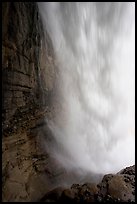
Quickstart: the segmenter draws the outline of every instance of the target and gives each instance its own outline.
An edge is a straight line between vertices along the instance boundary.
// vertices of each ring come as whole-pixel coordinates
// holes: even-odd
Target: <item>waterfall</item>
[[[56,58],[56,62],[58,69],[58,93],[61,109],[54,120],[49,121],[49,126],[56,142],[55,144],[49,144],[49,151],[57,160],[62,166],[69,170],[75,170],[90,171],[96,173],[105,173],[116,172],[125,167],[134,164],[135,156],[135,63],[135,2],[43,2],[38,4],[45,31],[47,31],[52,41]]]

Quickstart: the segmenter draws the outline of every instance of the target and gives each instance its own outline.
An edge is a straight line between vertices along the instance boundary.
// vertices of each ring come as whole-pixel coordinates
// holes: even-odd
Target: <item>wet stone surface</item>
[[[52,197],[52,201],[57,202],[55,201],[68,202],[78,202],[78,203],[82,202],[86,203],[93,202],[104,202],[108,203],[115,202],[134,202],[135,204],[135,165],[134,165],[124,169],[116,174],[112,174],[104,175],[103,179],[102,180],[99,184],[91,183],[86,183],[82,185],[78,184],[73,184],[71,187],[64,190],[62,188],[62,194],[60,191],[57,197],[53,199],[52,194],[53,192],[54,194],[54,190],[45,195],[43,200],[39,200],[42,202],[51,202],[50,198],[51,197]],[[50,197],[49,196],[50,193]]]

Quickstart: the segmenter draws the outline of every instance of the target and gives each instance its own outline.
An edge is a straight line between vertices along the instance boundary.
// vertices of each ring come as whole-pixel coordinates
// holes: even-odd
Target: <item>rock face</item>
[[[43,202],[58,202],[56,201],[65,202],[75,202],[79,203],[82,202],[86,203],[93,202],[109,202],[107,203],[114,202],[135,202],[135,164],[134,166],[128,167],[116,174],[109,174],[105,175],[100,183],[96,185],[95,183],[86,183],[82,185],[77,184],[73,184],[70,189],[62,188],[57,188],[50,192],[45,195],[40,201]]]
[[[32,130],[36,125],[37,121],[41,118],[45,116],[48,118],[50,111],[50,100],[54,88],[55,78],[55,72],[54,55],[51,42],[48,33],[45,40],[43,38],[43,29],[38,10],[38,5],[34,2],[3,2],[2,5],[2,128],[3,132],[2,147],[2,174],[3,178],[2,189],[2,201],[34,201],[43,195],[47,180],[45,167],[47,162],[47,154],[43,153],[39,146],[39,142]]]
[[[49,100],[49,96],[53,89],[55,79],[54,78],[54,61],[52,45],[47,33],[46,41],[43,40],[43,30],[42,25],[38,11],[37,3],[33,2],[18,2],[3,2],[2,7],[2,72],[2,105],[3,131],[9,127],[14,115],[21,109],[23,113],[31,106],[35,106],[34,109],[38,106],[44,105]]]

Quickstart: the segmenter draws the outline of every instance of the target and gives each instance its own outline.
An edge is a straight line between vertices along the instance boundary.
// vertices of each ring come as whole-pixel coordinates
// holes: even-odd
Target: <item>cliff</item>
[[[6,2],[2,4],[2,71],[2,114],[4,134],[9,131],[8,127],[12,129],[13,128],[11,125],[13,119],[18,113],[20,111],[24,113],[28,111],[28,109],[33,108],[40,107],[43,105],[47,104],[47,100],[49,100],[49,96],[52,91],[54,83],[54,71],[53,52],[52,45],[50,39],[47,34],[46,40],[43,39],[43,30],[42,25],[38,11],[38,8],[36,3],[25,2],[23,3]]]
[[[36,126],[38,120],[46,115],[47,118],[49,116],[51,104],[50,100],[53,92],[55,81],[55,73],[54,55],[51,41],[47,33],[46,39],[43,38],[43,29],[38,10],[38,5],[34,2],[3,2],[2,5],[2,132],[3,136],[2,141],[2,192],[3,201],[31,201],[42,196],[43,184],[43,178],[39,172],[39,170],[44,168],[47,155],[42,152],[39,147],[39,143],[36,134],[32,133],[32,129]],[[39,188],[39,193],[35,194]]]

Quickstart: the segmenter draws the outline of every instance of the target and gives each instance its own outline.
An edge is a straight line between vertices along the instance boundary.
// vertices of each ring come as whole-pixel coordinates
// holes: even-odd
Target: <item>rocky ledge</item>
[[[63,202],[78,202],[76,203],[82,202],[86,203],[93,202],[109,202],[107,203],[114,202],[135,202],[135,165],[133,165],[122,170],[116,174],[108,174],[104,176],[102,180],[99,184],[91,183],[86,183],[82,185],[77,184],[73,184],[70,188],[59,187],[47,193],[40,201],[41,202],[58,202],[56,201]]]

